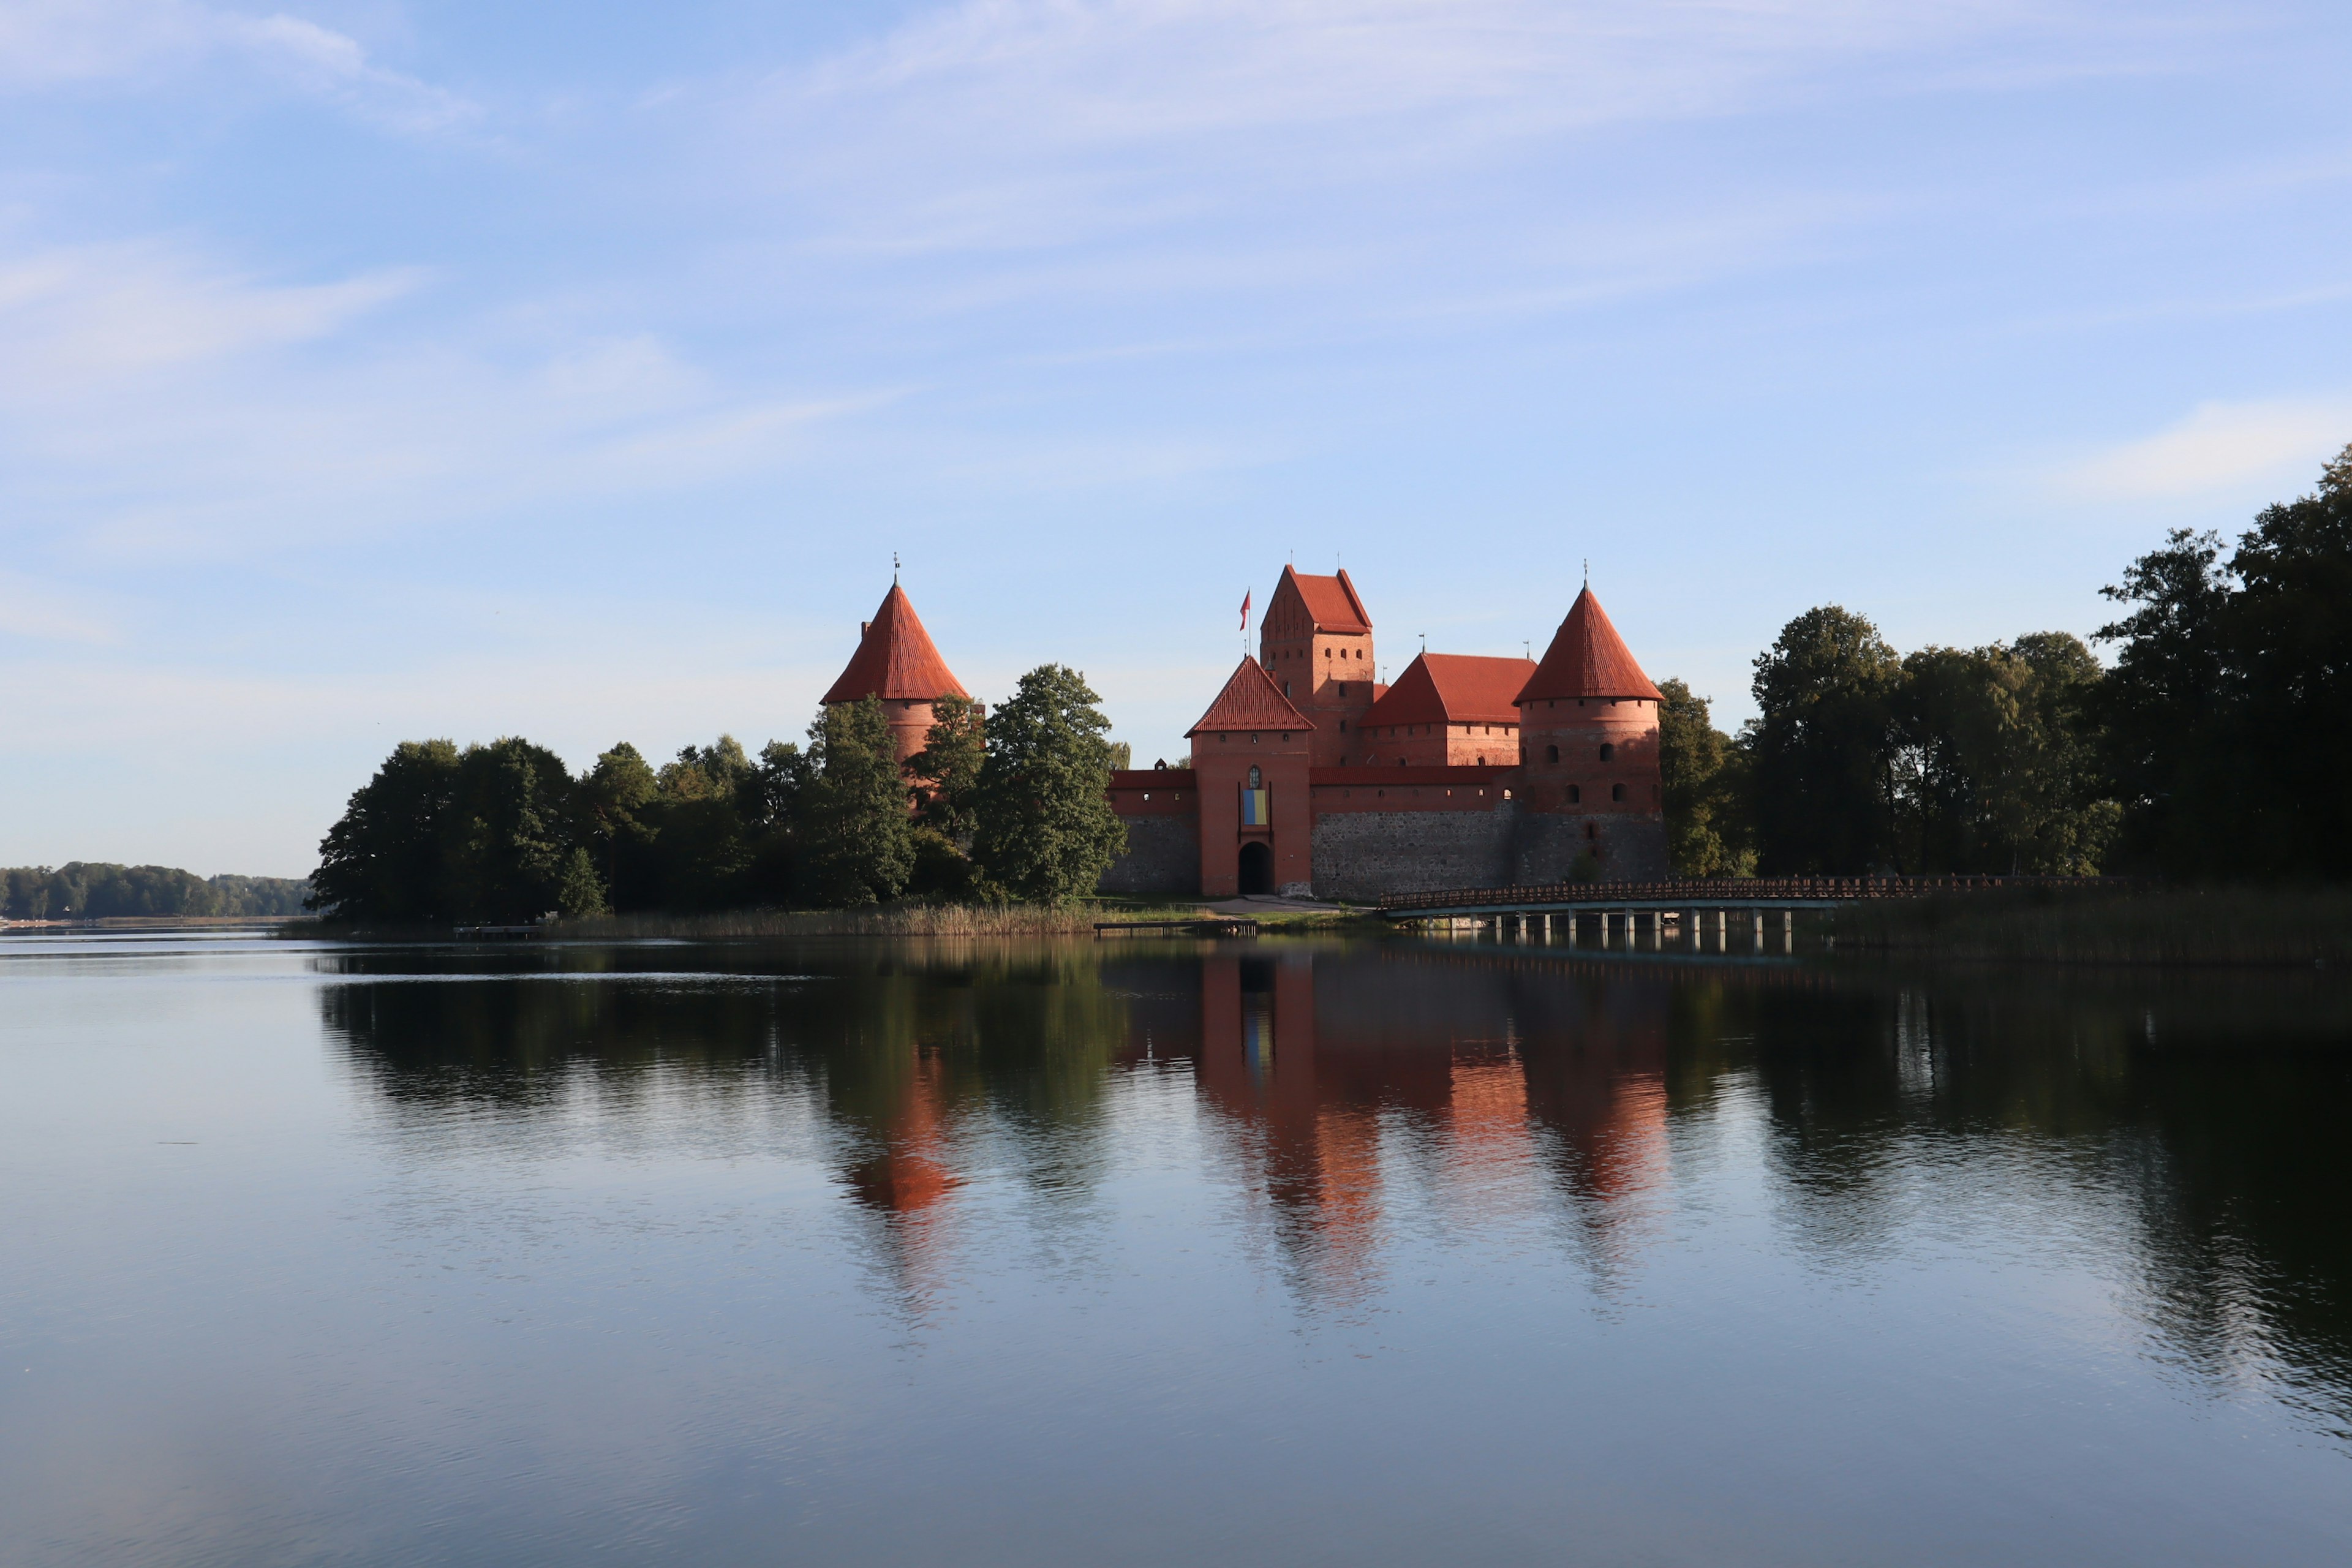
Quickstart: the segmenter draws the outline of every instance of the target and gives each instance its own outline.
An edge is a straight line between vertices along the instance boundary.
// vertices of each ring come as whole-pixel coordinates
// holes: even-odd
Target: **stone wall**
[[[1576,863],[1590,847],[1598,845],[1601,851],[1597,875],[1602,880],[1650,880],[1664,879],[1670,874],[1662,817],[1612,813],[1586,816],[1532,812],[1522,815],[1512,850],[1513,872],[1506,880],[1519,884],[1539,884],[1572,880]],[[1598,836],[1588,837],[1588,825]]]
[[[1103,876],[1097,889],[1103,893],[1197,896],[1200,889],[1201,851],[1197,819],[1190,814],[1124,816],[1128,836],[1128,850]]]
[[[1313,889],[1318,897],[1370,901],[1384,893],[1500,885],[1512,879],[1517,827],[1521,815],[1514,803],[1499,803],[1490,811],[1334,812],[1319,816],[1313,830]]]

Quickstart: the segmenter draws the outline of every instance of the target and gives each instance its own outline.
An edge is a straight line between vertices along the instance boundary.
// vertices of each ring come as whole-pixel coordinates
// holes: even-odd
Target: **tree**
[[[980,703],[951,694],[936,700],[924,749],[908,760],[908,771],[916,783],[920,824],[953,843],[968,844],[972,835],[974,801],[986,750],[983,713]]]
[[[809,731],[811,775],[802,795],[803,852],[798,868],[804,896],[825,905],[847,906],[896,897],[906,886],[914,866],[908,791],[899,768],[894,742],[880,700],[868,696],[857,702],[828,706]]]
[[[485,921],[521,921],[562,909],[566,881],[583,827],[578,787],[560,757],[519,737],[504,737],[488,744],[468,746],[458,759],[458,781],[449,816],[452,855],[449,903],[460,914]],[[583,892],[574,885],[572,900],[581,903]],[[602,889],[592,903],[602,906]]]
[[[2126,843],[2131,854],[2183,875],[2352,876],[2352,792],[2345,784],[2352,762],[2352,446],[2324,468],[2316,492],[2264,509],[2225,563],[2220,537],[2174,530],[2162,548],[2138,559],[2106,595],[2137,608],[2096,635],[2122,645],[2107,686],[2108,762],[2126,808]]]
[[[656,828],[645,819],[646,809],[660,795],[660,785],[653,769],[633,745],[622,741],[602,754],[582,782],[582,801],[586,821],[601,852],[604,880],[614,900],[626,907],[635,902],[624,890],[641,879],[634,876],[625,880],[622,863],[625,846],[635,852],[652,841]]]
[[[2223,617],[2230,675],[2225,689],[2240,706],[2230,730],[2244,749],[2229,771],[2230,794],[2209,796],[2210,823],[2227,816],[2241,866],[2264,874],[2352,876],[2352,445],[2323,470],[2317,492],[2263,510],[2231,560],[2230,572],[2241,586]],[[2249,779],[2261,781],[2257,791],[2242,787]]]
[[[1905,861],[1914,869],[1943,872],[2067,874],[2095,873],[2120,821],[2119,808],[2106,796],[2096,754],[2093,711],[2102,671],[2088,649],[2069,633],[2043,633],[1970,650],[1930,647],[1906,658],[1898,719],[1904,742],[1898,771]]]
[[[1770,874],[1855,874],[1892,865],[1895,850],[1894,822],[1895,702],[1903,680],[1901,662],[1868,620],[1832,605],[1811,610],[1787,623],[1771,648],[1756,658],[1753,689],[1759,713],[1753,737],[1754,794],[1759,868]]]
[[[1672,679],[1662,683],[1659,710],[1661,775],[1670,863],[1676,875],[1699,878],[1752,874],[1755,858],[1747,816],[1748,757],[1731,738],[1712,727],[1709,700],[1695,695],[1684,681]]]
[[[1013,698],[999,707],[989,720],[987,750],[976,791],[972,857],[994,888],[1013,898],[1043,904],[1063,904],[1092,893],[1105,872],[1126,847],[1126,830],[1108,801],[1110,748],[1104,737],[1110,724],[1097,706],[1100,700],[1075,669],[1046,664],[1024,675]]]
[[[2125,840],[2130,858],[2185,870],[2219,863],[2194,803],[2215,795],[2217,759],[2231,750],[2224,742],[2239,704],[2226,648],[2228,611],[2234,586],[2220,563],[2222,542],[2219,535],[2175,529],[2162,548],[2138,559],[2103,595],[2137,608],[2094,635],[2122,646],[2103,693],[2106,767],[2125,810]]]
[[[449,821],[459,785],[458,752],[451,741],[400,742],[369,782],[351,796],[345,812],[320,844],[320,864],[313,875],[309,908],[349,919],[380,921],[428,921],[449,916]]]

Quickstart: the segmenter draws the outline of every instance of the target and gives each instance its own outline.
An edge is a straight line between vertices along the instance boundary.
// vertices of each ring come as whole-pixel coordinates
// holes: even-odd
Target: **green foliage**
[[[921,825],[956,844],[969,844],[974,826],[973,810],[985,749],[983,715],[979,704],[962,697],[946,696],[936,700],[924,749],[908,760],[908,771],[916,782]]]
[[[1890,867],[1895,856],[1894,769],[1897,700],[1904,678],[1901,661],[1868,620],[1832,605],[1811,610],[1788,623],[1771,648],[1757,658],[1752,689],[1760,713],[1751,741],[1759,869],[1768,874],[1851,873]]]
[[[310,908],[349,918],[392,921],[444,920],[453,914],[452,879],[447,843],[459,781],[458,752],[453,742],[401,742],[370,781],[352,795],[343,816],[330,830],[320,846],[320,864],[313,875]]]
[[[827,708],[809,731],[811,773],[803,788],[803,849],[801,881],[805,897],[830,906],[853,906],[895,897],[905,888],[915,866],[908,793],[881,701],[872,697]]]
[[[24,867],[0,869],[0,917],[25,921],[142,917],[276,916],[299,914],[310,885],[303,879],[219,875],[205,879],[181,868],[75,861],[57,868]]]
[[[987,753],[978,782],[972,854],[993,889],[1023,901],[1056,906],[1092,893],[1105,870],[1126,847],[1126,830],[1107,799],[1111,751],[1104,737],[1109,723],[1097,705],[1100,700],[1075,669],[1046,664],[1023,676],[1013,697],[990,716]]]
[[[1744,876],[1753,871],[1755,855],[1747,809],[1749,779],[1748,755],[1728,736],[1713,727],[1708,700],[1696,696],[1684,681],[1671,679],[1662,683],[1659,709],[1661,773],[1670,863],[1676,875],[1696,877]]]
[[[2183,875],[2352,876],[2352,446],[2325,468],[2316,493],[2264,509],[2225,563],[2219,536],[2174,531],[2162,548],[2138,559],[2106,596],[2136,607],[2097,636],[2122,645],[2107,686],[2108,762],[2126,806],[2126,844],[2135,858]]]
[[[2044,633],[1971,650],[1929,647],[1907,657],[1898,717],[1903,743],[1898,776],[1905,868],[1927,872],[2082,875],[2095,873],[2120,824],[2121,809],[2103,794],[2093,724],[2102,670],[2087,648],[2070,634]]]
[[[556,889],[556,910],[567,919],[610,913],[604,883],[596,872],[594,862],[585,847],[574,847],[564,861]]]
[[[513,736],[468,748],[458,758],[458,784],[445,831],[451,874],[446,895],[458,916],[482,921],[517,922],[558,910],[573,848],[583,831],[578,786],[559,757],[545,749]]]
[[[622,897],[622,889],[642,879],[641,868],[657,829],[646,817],[647,809],[661,794],[656,773],[634,746],[624,741],[600,755],[582,782],[582,811],[592,839],[594,862],[601,867],[605,885],[614,899]],[[629,857],[628,878],[623,876],[624,849]]]
[[[964,902],[981,895],[978,869],[960,846],[931,827],[919,826],[912,832],[913,864],[907,891],[918,897],[943,903]]]

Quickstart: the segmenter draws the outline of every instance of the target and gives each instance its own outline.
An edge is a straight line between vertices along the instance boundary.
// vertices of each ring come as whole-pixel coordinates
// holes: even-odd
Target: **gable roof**
[[[1450,655],[1423,652],[1391,684],[1360,721],[1360,728],[1429,723],[1517,723],[1520,718],[1514,700],[1538,668],[1536,661],[1524,658]]]
[[[1587,585],[1579,595],[1536,670],[1515,700],[1521,706],[1536,700],[1580,698],[1661,698],[1661,693],[1649,680]]]
[[[902,589],[895,581],[871,622],[866,626],[858,648],[838,679],[821,700],[824,704],[856,701],[870,695],[888,700],[908,699],[929,700],[946,695],[970,696],[945,663]]]
[[[1316,630],[1349,635],[1366,634],[1371,630],[1371,621],[1344,569],[1332,577],[1301,574],[1286,564],[1266,611],[1270,620],[1286,591],[1295,595]]]
[[[1245,656],[1206,713],[1187,733],[1187,737],[1202,731],[1310,731],[1315,727],[1284,695],[1255,658]]]

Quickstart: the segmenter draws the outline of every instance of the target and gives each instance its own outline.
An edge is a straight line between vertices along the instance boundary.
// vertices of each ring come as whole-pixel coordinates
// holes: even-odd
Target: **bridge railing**
[[[2037,888],[2124,889],[2137,885],[2144,879],[2120,877],[1974,876],[1916,876],[1679,879],[1647,881],[1596,881],[1446,889],[1384,895],[1378,907],[1384,912],[1466,906],[1496,907],[1633,902],[1774,902],[1922,898],[1946,894]]]

